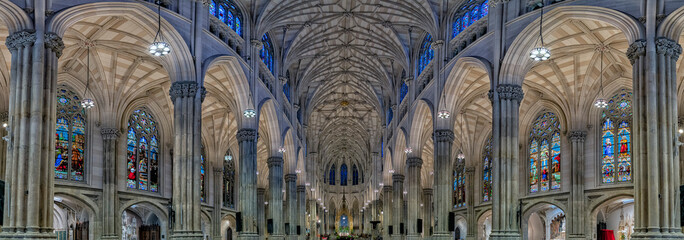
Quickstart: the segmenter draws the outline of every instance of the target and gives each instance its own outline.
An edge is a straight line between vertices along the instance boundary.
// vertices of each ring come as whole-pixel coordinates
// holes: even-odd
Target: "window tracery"
[[[560,152],[560,123],[556,115],[551,112],[545,112],[538,116],[533,125],[530,135],[529,166],[530,190],[531,194],[539,191],[544,192],[551,190],[560,189],[561,179],[561,174],[560,163],[561,159]]]
[[[458,161],[454,171],[453,172],[453,187],[452,200],[454,208],[458,208],[466,206],[466,202],[465,175],[465,159],[458,159]]]
[[[273,55],[274,51],[273,46],[269,37],[268,34],[264,34],[262,38],[262,48],[260,52],[260,57],[263,63],[264,63],[271,73],[275,75],[274,72],[274,57]]]
[[[201,159],[200,170],[200,194],[201,192],[200,198],[202,202],[206,202],[205,182],[206,161],[205,158],[206,154],[205,153],[205,148],[203,144],[201,146],[201,156],[200,161]]]
[[[462,5],[457,14],[454,15],[454,21],[452,27],[452,38],[456,37],[460,33],[470,26],[478,20],[487,16],[489,12],[489,0],[469,0],[468,2]]]
[[[610,99],[608,103],[608,107],[602,112],[601,125],[601,146],[602,152],[601,169],[602,183],[607,183],[626,182],[631,181],[631,172],[632,168],[631,163],[632,159],[631,154],[632,151],[631,142],[632,105],[631,104],[632,92],[623,91],[617,94]]]
[[[159,142],[157,125],[156,121],[146,108],[139,108],[132,113],[128,121],[127,144],[127,187],[130,188],[153,192],[158,192],[159,188],[158,184]]]
[[[431,48],[432,38],[430,34],[427,34],[422,43],[421,46],[419,57],[418,61],[417,68],[418,75],[420,75],[422,72],[428,65],[433,58],[434,56],[434,52]]]
[[[85,181],[85,143],[86,129],[85,125],[87,116],[85,111],[80,105],[81,98],[76,93],[64,86],[59,86],[57,92],[57,105],[55,145],[55,178],[60,179],[78,181]]]
[[[240,10],[235,3],[231,0],[212,0],[209,9],[209,13],[213,16],[217,17],[220,21],[224,23],[237,34],[242,37],[242,25],[243,19],[242,14]]]

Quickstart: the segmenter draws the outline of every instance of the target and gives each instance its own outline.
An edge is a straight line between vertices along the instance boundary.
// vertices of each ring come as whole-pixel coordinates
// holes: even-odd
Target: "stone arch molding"
[[[7,27],[10,34],[26,29],[33,29],[33,22],[29,16],[19,7],[12,3],[8,1],[0,1],[0,21],[4,23]]]
[[[133,21],[148,31],[153,35],[156,31],[157,19],[158,13],[139,3],[113,2],[101,2],[99,3],[92,3],[74,6],[58,13],[50,21],[47,26],[48,31],[56,33],[59,36],[63,36],[66,31],[76,23],[89,17],[100,16],[124,16]],[[184,81],[196,79],[194,66],[191,54],[187,44],[179,32],[175,29],[171,23],[167,21],[162,16],[161,23],[162,31],[165,36],[172,49],[173,53],[166,56],[157,58],[160,63],[167,71],[172,82],[180,81]],[[151,44],[153,39],[149,39]]]
[[[642,38],[645,34],[644,26],[631,16],[625,14],[614,10],[600,7],[588,6],[561,6],[553,9],[546,13],[544,19],[544,35],[551,33],[555,28],[563,23],[567,19],[587,19],[599,21],[607,23],[619,29],[625,36],[630,43]],[[510,45],[501,65],[501,71],[499,74],[499,84],[511,84],[522,85],[523,79],[535,64],[529,57],[528,51],[535,47],[539,29],[539,17],[517,34],[518,36]]]

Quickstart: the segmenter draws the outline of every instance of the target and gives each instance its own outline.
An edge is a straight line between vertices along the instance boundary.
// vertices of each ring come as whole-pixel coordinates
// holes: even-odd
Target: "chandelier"
[[[158,30],[155,36],[153,43],[149,46],[149,53],[155,56],[163,56],[169,54],[171,50],[170,45],[165,41],[164,40],[163,35],[161,32],[161,1],[157,1],[158,9]]]
[[[600,84],[599,95],[594,104],[595,107],[602,109],[607,107],[608,105],[607,101],[603,98],[603,70],[603,58],[605,47],[599,47],[598,49],[600,52]]]
[[[544,46],[542,31],[543,21],[543,3],[540,4],[542,4],[540,12],[541,12],[539,31],[539,38],[541,42],[541,46],[535,48],[531,50],[530,54],[530,58],[537,62],[542,61],[548,60],[551,56],[551,54],[550,50],[545,47]]]
[[[86,82],[86,86],[84,94],[84,96],[87,95],[89,85],[90,75],[90,45],[88,42],[87,49],[87,63],[86,76],[87,74]],[[92,108],[95,106],[95,102],[92,99],[88,98],[83,98],[80,103],[82,107],[83,108],[87,110]]]

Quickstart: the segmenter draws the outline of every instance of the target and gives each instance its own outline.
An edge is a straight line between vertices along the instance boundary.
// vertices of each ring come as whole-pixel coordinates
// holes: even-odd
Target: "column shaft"
[[[269,175],[269,186],[270,198],[269,205],[270,219],[272,219],[273,225],[273,231],[269,239],[279,240],[284,238],[283,196],[282,192],[283,188],[283,161],[282,157],[273,156],[268,159]]]
[[[571,186],[569,210],[568,239],[586,239],[585,230],[584,219],[586,215],[584,190],[584,153],[585,149],[584,146],[587,133],[584,131],[572,131],[569,135],[572,146],[572,160],[571,178],[572,182]]]
[[[454,138],[454,134],[453,131],[446,129],[436,130],[434,134],[435,142],[434,177],[434,229],[433,238],[438,239],[450,239],[452,238],[448,230],[448,215],[453,207],[451,203],[451,177],[452,173],[451,158],[452,146]]]
[[[475,199],[475,193],[478,191],[475,191],[475,181],[478,181],[475,178],[475,167],[466,167],[465,172],[466,170],[466,185],[467,183],[466,190],[467,192],[466,197],[467,215],[466,213],[467,219],[467,223],[466,239],[471,240],[469,239],[475,240],[477,236],[477,217],[475,214],[475,210],[474,208],[476,200]]]
[[[252,240],[260,238],[257,232],[257,216],[261,217],[265,214],[258,215],[258,210],[263,208],[264,201],[257,202],[257,178],[256,171],[257,167],[256,160],[256,142],[257,132],[255,129],[243,128],[238,131],[237,136],[240,154],[239,161],[239,184],[239,199],[238,208],[241,213],[242,219],[242,232],[238,232],[238,238],[246,240]],[[263,236],[266,228],[259,228],[259,234]]]
[[[103,218],[102,223],[103,229],[103,239],[120,239],[119,234],[122,231],[116,227],[120,224],[121,220],[117,218],[118,195],[117,182],[116,157],[118,140],[120,136],[120,131],[115,128],[102,128],[101,133],[103,140],[103,162],[104,166],[103,173],[103,207],[102,211]]]
[[[420,235],[418,232],[418,220],[420,217],[419,213],[420,209],[420,201],[419,199],[421,195],[421,170],[423,162],[422,159],[416,157],[412,157],[407,160],[408,170],[408,218],[407,223],[408,233],[407,235],[408,239],[419,239]]]
[[[423,214],[423,232],[422,237],[427,238],[431,236],[430,232],[432,227],[432,213],[433,203],[432,205],[433,199],[433,189],[425,188],[427,189],[423,189],[423,206],[421,210]]]
[[[221,225],[223,201],[223,190],[225,187],[223,184],[223,179],[224,171],[223,166],[215,166],[213,169],[213,177],[214,181],[213,188],[213,192],[214,200],[213,205],[212,218],[216,220],[212,222],[212,235],[214,240],[222,240]]]
[[[298,185],[300,186],[297,186],[297,213],[296,215],[298,219],[296,223],[296,225],[299,229],[300,230],[299,235],[299,239],[304,240],[306,237],[306,219],[307,215],[306,210],[306,187],[302,185]]]
[[[392,203],[393,191],[393,186],[383,186],[383,200],[382,218],[383,230],[382,234],[384,239],[390,239],[390,235],[394,233],[389,231],[391,225],[393,229],[392,215],[393,207]]]
[[[403,183],[405,179],[404,175],[398,174],[393,174],[392,178],[393,180],[393,192],[394,196],[393,201],[393,219],[394,231],[392,235],[392,239],[401,239],[404,233],[401,228],[403,222],[403,208],[404,210],[403,204],[404,200],[403,199]]]
[[[297,240],[297,233],[296,231],[298,215],[297,210],[297,195],[296,188],[297,174],[286,174],[285,177],[286,188],[288,220],[287,221],[289,227],[288,234],[288,239],[293,240]]]

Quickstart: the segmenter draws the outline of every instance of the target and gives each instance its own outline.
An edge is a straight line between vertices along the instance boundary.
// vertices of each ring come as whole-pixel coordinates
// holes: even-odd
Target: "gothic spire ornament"
[[[161,1],[157,1],[156,3],[158,6],[158,30],[155,36],[153,43],[149,46],[149,53],[155,56],[163,56],[169,54],[171,50],[170,46],[164,39],[163,35],[161,31]]]

